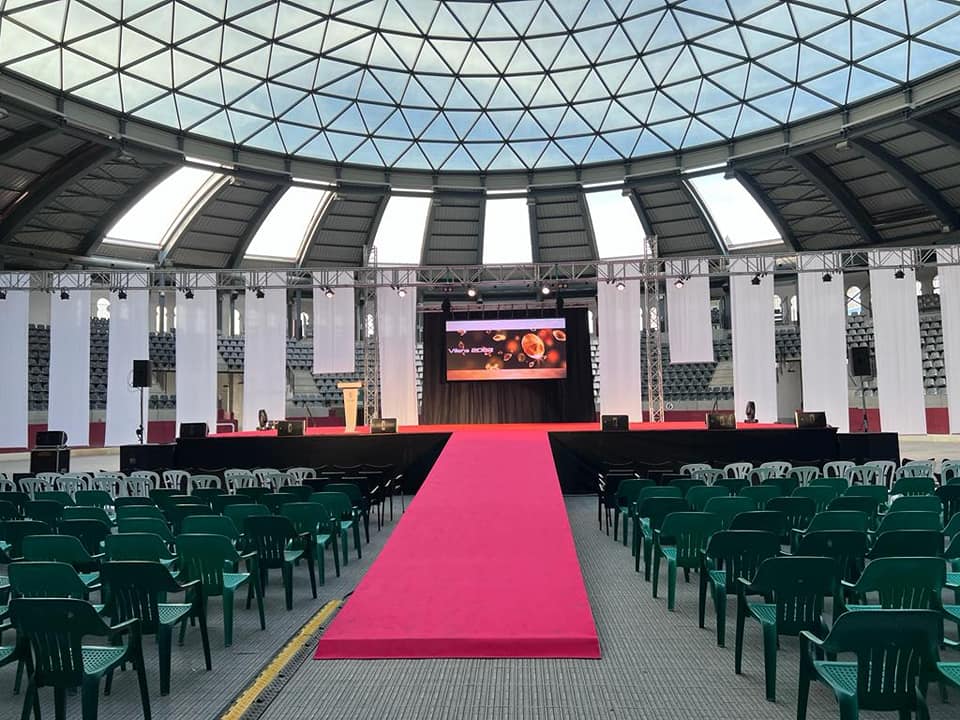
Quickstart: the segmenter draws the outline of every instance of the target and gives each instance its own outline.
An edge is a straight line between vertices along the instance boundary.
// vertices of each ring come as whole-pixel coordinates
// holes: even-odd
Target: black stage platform
[[[633,464],[639,472],[675,472],[685,463],[706,462],[718,468],[730,462],[745,461],[757,464],[770,460],[785,460],[797,465],[846,459],[861,463],[867,460],[899,460],[899,437],[894,433],[838,434],[835,429],[812,429],[772,428],[724,431],[688,428],[604,433],[597,430],[563,430],[560,423],[547,429],[562,490],[565,494],[595,493],[597,473],[609,462]],[[195,472],[218,472],[228,468],[352,466],[367,463],[392,465],[405,474],[404,491],[413,492],[420,487],[449,438],[450,430],[379,435],[310,434],[299,437],[278,437],[273,433],[178,440],[175,445],[131,446],[121,447],[121,469],[126,472],[138,469],[158,470],[176,468]],[[490,472],[503,472],[493,463]]]

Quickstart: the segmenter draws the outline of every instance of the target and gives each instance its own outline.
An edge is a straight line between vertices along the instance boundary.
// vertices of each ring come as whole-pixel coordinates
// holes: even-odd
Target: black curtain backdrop
[[[567,346],[567,376],[565,380],[499,381],[469,381],[445,382],[445,314],[431,313],[423,315],[424,368],[423,373],[422,424],[545,422],[580,422],[593,421],[595,416],[587,309],[575,308],[558,313],[566,320]],[[558,317],[557,312],[511,313],[509,317]]]

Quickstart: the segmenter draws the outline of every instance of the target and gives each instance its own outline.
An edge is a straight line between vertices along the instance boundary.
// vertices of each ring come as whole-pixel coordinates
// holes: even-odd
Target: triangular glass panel
[[[141,78],[165,87],[172,87],[171,55],[169,51],[153,56],[129,67],[126,71],[130,74]]]
[[[569,108],[556,131],[557,135],[564,136],[592,133],[593,129],[571,108]]]
[[[324,126],[328,126],[348,108],[353,108],[355,111],[355,105],[351,102],[343,98],[332,97],[325,94],[315,94],[314,99],[319,118]],[[362,125],[356,125],[357,129]]]
[[[746,94],[748,98],[756,97],[783,88],[786,83],[783,79],[766,70],[757,64],[753,64],[750,68]]]
[[[173,49],[173,61],[174,81],[177,86],[182,86],[205,74],[215,67],[214,65],[189,54]]]
[[[326,30],[323,37],[323,52],[328,53],[355,40],[368,34],[369,30],[367,28],[334,20],[330,20],[326,25]]]
[[[477,34],[481,38],[513,38],[517,36],[517,32],[502,14],[502,10],[495,4],[491,3],[490,8]],[[508,12],[512,12],[512,7]]]
[[[739,32],[736,28],[731,27],[716,32],[699,39],[698,43],[722,52],[741,57],[745,59],[748,55]]]
[[[493,93],[496,88],[499,81],[496,77],[471,77],[467,76],[461,78],[461,82],[466,86],[470,93],[480,105],[486,107],[490,101]]]
[[[695,79],[669,86],[662,89],[661,92],[666,94],[676,103],[691,113],[696,107],[701,84],[703,82],[699,79]]]
[[[82,36],[116,26],[115,20],[79,2],[74,2],[70,4],[63,33],[63,42],[68,42]]]
[[[496,73],[519,72],[509,69],[511,59],[520,45],[519,41],[515,40],[491,40],[482,42],[482,50],[491,65]]]
[[[749,66],[746,63],[739,66],[726,70],[715,73],[711,76],[711,80],[735,97],[740,98],[744,97]]]
[[[364,129],[363,119],[355,103],[347,107],[345,111],[339,115],[331,123],[325,123],[325,126],[334,130],[350,132],[362,132]],[[337,150],[337,145],[334,143],[334,149]],[[333,144],[332,138],[331,143]]]
[[[639,129],[632,129],[609,132],[605,131],[603,135],[604,139],[610,144],[624,157],[631,157],[638,138],[640,135]]]
[[[595,69],[591,70],[586,78],[574,96],[574,101],[579,102],[609,98],[609,92],[604,85]]]
[[[54,0],[56,1],[32,5],[19,10],[8,2],[4,7],[4,12],[15,18],[18,22],[51,40],[61,42],[67,5],[66,0]]]
[[[551,68],[565,41],[565,36],[554,35],[543,37],[527,38],[524,42],[537,60],[544,68]]]
[[[459,72],[462,65],[472,45],[470,42],[459,40],[433,39],[428,39],[428,43],[432,46],[438,55],[442,60],[442,64],[429,68],[425,68],[418,63],[418,69],[428,69],[435,72],[445,64],[454,72]]]
[[[415,169],[424,169],[422,170],[432,169],[430,162],[417,144],[413,144],[399,160],[397,164],[401,167]]]
[[[559,123],[560,117],[545,130],[537,121],[530,112],[524,112],[520,120],[514,128],[510,137],[511,140],[524,139],[535,139],[543,137],[545,133],[552,135],[554,131]]]
[[[6,63],[42,50],[52,47],[51,41],[22,27],[16,23],[5,21],[0,24],[0,62]],[[56,74],[57,79],[55,86],[60,88],[59,67]]]
[[[484,168],[488,166],[501,146],[499,143],[466,143],[464,148],[470,155],[473,160],[479,167]]]
[[[370,103],[358,102],[357,106],[363,118],[364,123],[369,133],[374,134],[376,130],[394,111],[394,106],[381,105]]]
[[[662,91],[657,93],[647,121],[651,124],[686,116],[688,113]]]
[[[676,61],[682,49],[681,47],[675,47],[643,55],[642,59],[651,77],[656,85],[662,84],[668,73]]]
[[[851,70],[850,86],[848,98],[848,102],[852,102],[863,99],[892,88],[895,87],[895,82],[854,66]]]
[[[292,88],[274,83],[268,83],[268,89],[274,112],[277,117],[281,116],[298,103],[307,97],[307,93],[302,90]]]
[[[406,107],[401,111],[408,125],[414,136],[419,137],[427,128],[437,115],[437,112],[432,110],[424,110]]]
[[[116,72],[95,82],[81,87],[74,91],[76,95],[99,105],[109,108],[119,108],[122,106],[119,80],[119,76]]]
[[[543,80],[544,74],[528,74],[526,75],[512,76],[506,79],[513,91],[519,99],[521,105],[528,106],[533,103],[533,99]]]
[[[658,13],[645,15],[625,21],[622,26],[638,53],[644,53],[649,40],[659,25],[662,16],[666,14],[666,11],[661,9]]]
[[[488,111],[487,115],[496,127],[500,134],[504,137],[509,137],[523,115],[523,111],[518,109],[511,110],[494,110]]]
[[[418,145],[429,161],[431,167],[438,169],[442,166],[445,161],[458,147],[456,144],[439,142],[420,142]]]
[[[637,157],[641,157],[666,152],[671,152],[675,149],[668,144],[654,132],[649,127],[641,135],[637,142],[634,153]]]
[[[572,36],[568,36],[558,55],[554,60],[551,70],[567,69],[577,67],[577,68],[589,65],[590,61],[583,52]]]
[[[659,93],[655,91],[640,93],[620,97],[619,101],[623,107],[633,115],[638,123],[645,124],[652,104],[654,99]]]
[[[804,87],[824,97],[833,99],[842,104],[846,103],[850,71],[847,66],[841,69],[817,78],[810,79],[804,83]]]
[[[880,0],[882,1],[860,12],[859,17],[894,32],[906,35],[908,31],[905,5],[910,5],[914,3],[905,3],[898,0]]]
[[[737,125],[736,132],[739,135],[746,135],[757,131],[769,129],[775,124],[774,120],[754,109],[748,105],[744,105]]]
[[[794,92],[793,88],[789,88],[784,90],[761,97],[755,98],[750,101],[751,105],[782,123],[786,122],[789,118],[791,109]]]
[[[230,109],[227,112],[235,136],[238,142],[243,142],[261,129],[267,124],[267,120],[263,118]]]
[[[139,109],[136,113],[137,117],[159,123],[168,127],[180,128],[176,105],[172,95],[169,94],[148,105]]]
[[[692,40],[698,37],[712,33],[725,27],[729,24],[720,18],[710,17],[702,14],[690,12],[685,12],[683,8],[673,10],[674,17],[682,30],[683,34],[688,40]]]
[[[608,99],[584,103],[579,103],[573,106],[576,111],[591,127],[594,131],[598,130],[612,102]]]
[[[461,73],[475,75],[496,75],[498,71],[480,50],[478,44],[474,43],[470,46],[460,71]]]
[[[413,136],[400,110],[394,110],[390,116],[383,122],[379,126],[377,132],[378,136],[394,138],[395,139],[412,140]]]
[[[379,138],[374,141],[380,155],[387,166],[393,166],[397,161],[409,148],[411,144],[409,141],[402,141],[383,138]]]
[[[437,72],[449,67],[445,61],[429,41],[424,43],[419,56],[416,62],[415,71],[425,73],[432,73]],[[444,78],[441,76],[433,76],[446,80],[448,84],[453,81],[449,78]],[[451,72],[456,71],[450,68]]]
[[[337,49],[335,54],[339,59],[361,65],[367,65],[375,34],[371,33]]]
[[[373,66],[397,69],[406,69],[407,65],[394,51],[381,34],[376,34],[369,57],[369,64]]]
[[[447,158],[441,169],[448,170],[473,171],[477,169],[478,165],[462,146],[458,145],[452,154]]]
[[[583,160],[584,164],[608,162],[612,161],[621,160],[622,156],[612,147],[606,143],[602,137],[597,137],[594,141]]]
[[[417,62],[418,57],[425,43],[422,38],[396,34],[386,34],[384,37],[386,41],[401,60],[404,66],[409,69],[414,67]]]
[[[554,81],[566,100],[572,102],[582,84],[590,71],[586,69],[581,69],[577,70],[573,70],[551,73],[550,77]]]
[[[351,153],[346,159],[349,163],[378,166],[383,166],[384,162],[372,140],[367,139]]]
[[[437,103],[434,99],[420,83],[417,76],[411,75],[408,83],[403,95],[401,104],[405,107],[409,107],[413,106],[425,108],[436,107]]]
[[[543,2],[530,24],[526,32],[527,35],[547,35],[557,33],[564,33],[567,29],[548,3]]]
[[[554,167],[566,165],[575,161],[568,156],[556,142],[550,142],[539,159],[537,163],[538,168]]]
[[[846,60],[850,58],[851,53],[850,20],[833,26],[809,38],[808,42],[819,49],[844,59]]]
[[[874,53],[881,48],[885,48],[902,41],[901,37],[870,25],[854,21],[852,27],[853,59],[858,60]]]
[[[531,104],[535,106],[566,104],[567,100],[557,88],[554,84],[549,74],[543,80]]]
[[[319,133],[311,140],[298,150],[297,154],[302,157],[313,158],[323,160],[336,160],[336,156],[331,147],[324,133]]]
[[[935,48],[918,41],[911,41],[910,54],[910,80],[914,80],[957,60],[957,56],[940,49]]]
[[[460,136],[451,125],[444,113],[440,113],[434,120],[423,132],[423,139],[438,141],[454,141],[458,140]],[[473,114],[474,120],[477,115]]]
[[[253,147],[279,153],[285,153],[285,149],[283,141],[275,123],[271,123],[255,135],[245,140],[243,144]]]
[[[674,17],[673,12],[668,12],[663,17],[645,48],[643,52],[652,52],[680,44],[684,42],[684,37]]]
[[[313,96],[307,95],[306,97],[291,108],[283,115],[283,120],[290,123],[294,123],[311,127],[318,127],[322,125],[320,118],[317,111]],[[337,100],[329,99],[333,102],[346,102]]]
[[[808,37],[821,31],[841,20],[842,16],[827,11],[823,9],[797,4],[792,4],[790,9],[799,37]]]
[[[526,35],[534,17],[538,11],[542,3],[538,0],[523,0],[522,2],[510,2],[507,13],[502,13],[504,18],[511,26],[515,31],[516,35]]]
[[[808,44],[801,44],[798,69],[798,79],[801,83],[810,78],[836,69],[843,66],[843,62],[837,58],[823,52]]]
[[[174,19],[173,34],[174,42],[179,42],[184,39],[198,34],[208,29],[216,23],[214,19],[197,11],[185,3],[176,3],[174,11]]]
[[[301,30],[312,25],[322,18],[322,15],[309,9],[293,5],[289,3],[281,3],[278,10],[276,22],[275,37],[280,38],[289,33]],[[315,27],[317,38],[323,37],[320,33],[321,27]]]
[[[231,143],[236,142],[228,119],[226,115],[226,111],[221,111],[199,125],[191,129],[191,133]]]
[[[126,21],[129,25],[154,38],[166,44],[172,44],[173,3],[163,3],[156,6],[153,10]]]
[[[566,154],[572,158],[575,164],[581,164],[585,155],[594,139],[595,135],[587,135],[587,136],[564,138],[559,138],[555,141],[564,151]]]
[[[649,82],[644,66],[633,59],[629,59],[598,66],[596,71],[610,95],[618,94],[622,85],[624,84],[624,80],[635,66],[639,66],[634,74],[639,74]],[[648,86],[652,88],[652,83]]]
[[[188,130],[195,125],[200,123],[220,110],[220,107],[203,101],[181,95],[176,95],[175,99],[180,120],[184,129]]]
[[[502,108],[515,108],[522,105],[508,84],[506,80],[501,80],[498,84],[488,103],[488,107],[493,109]]]
[[[836,109],[838,105],[829,102],[823,98],[808,92],[801,86],[796,89],[790,117],[791,122],[816,115],[820,113]]]
[[[278,128],[281,135],[286,153],[289,154],[300,153],[301,148],[317,134],[316,128],[310,128],[297,125],[279,122]]]
[[[453,108],[462,109],[473,108],[478,110],[480,106],[477,98],[471,94],[461,81],[457,80],[453,85],[446,101],[446,106]],[[470,78],[470,80],[478,80],[475,78]],[[491,93],[493,88],[491,87]]]
[[[230,20],[231,24],[235,25],[240,28],[257,34],[266,39],[272,39],[276,21],[277,9],[276,5],[271,4],[259,8],[250,12],[235,16]]]
[[[268,117],[274,117],[271,99],[265,84],[261,84],[235,102],[231,105],[232,109],[239,110]]]
[[[257,86],[260,82],[256,77],[232,71],[228,68],[222,68],[221,71],[224,89],[224,97],[227,104],[231,103]]]
[[[603,120],[599,129],[604,133],[615,130],[634,127],[638,126],[638,121],[617,102],[612,102],[606,115]]]
[[[900,82],[905,82],[907,78],[908,48],[907,43],[902,43],[894,47],[862,60],[860,65],[888,76]]]
[[[337,132],[333,132],[328,130],[325,134],[336,159],[342,161],[346,159],[363,141],[363,137],[354,135],[349,135]]]
[[[737,105],[728,107],[714,111],[700,114],[697,116],[699,120],[707,124],[714,129],[725,138],[729,139],[733,136],[740,113],[741,105]]]
[[[960,10],[951,2],[945,2],[941,0],[935,0],[921,3],[910,3],[908,7],[910,30],[914,35],[943,24],[949,18],[956,17]]]
[[[592,29],[579,31],[574,34],[574,38],[587,57],[596,62],[613,34],[613,27],[609,26],[600,26]]]
[[[484,142],[498,140],[502,140],[502,137],[496,128],[486,114],[481,114],[477,121],[469,130],[464,139],[474,142],[479,141]]]
[[[164,48],[163,44],[150,37],[124,25],[121,30],[120,63],[124,66],[142,59]],[[0,28],[0,48],[3,44],[3,32]],[[8,23],[4,23],[3,28],[7,27]]]
[[[682,146],[684,137],[690,124],[690,118],[684,118],[650,126],[651,129],[673,148],[678,149]]]
[[[698,113],[709,111],[733,104],[739,103],[739,100],[728,93],[708,80],[705,80],[701,86],[696,109]]]
[[[164,89],[135,77],[122,73],[120,79],[123,101],[122,111],[126,113],[132,113],[138,108],[154,100],[166,92]]]
[[[375,102],[382,102],[386,103],[392,101],[389,95],[378,81],[375,75],[375,71],[368,67],[363,73],[363,77],[357,95],[357,99]]]
[[[503,146],[493,160],[488,164],[487,169],[492,171],[501,170],[513,170],[526,168],[524,161],[519,158],[512,150],[511,146]]]
[[[508,67],[505,72],[509,75],[514,75],[522,73],[538,73],[544,71],[540,64],[526,43],[521,42],[517,47]]]

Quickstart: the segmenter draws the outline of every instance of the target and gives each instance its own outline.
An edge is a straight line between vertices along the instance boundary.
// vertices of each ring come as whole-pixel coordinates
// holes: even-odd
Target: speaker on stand
[[[140,423],[136,432],[140,445],[144,444],[145,440],[144,409],[143,411],[144,388],[149,388],[151,384],[153,369],[151,360],[134,360],[132,374],[132,387],[140,390]]]
[[[868,378],[874,375],[871,352],[869,347],[852,347],[849,352],[849,368],[851,376],[858,379],[861,398],[862,424],[862,432],[869,432],[869,425],[865,397],[865,393],[864,378]]]

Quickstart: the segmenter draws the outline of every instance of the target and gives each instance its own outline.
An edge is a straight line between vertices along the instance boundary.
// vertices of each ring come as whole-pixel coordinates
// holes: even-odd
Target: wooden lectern
[[[337,387],[343,391],[345,420],[346,425],[345,430],[346,433],[352,433],[356,432],[356,426],[357,410],[359,391],[363,384],[357,380],[352,382],[338,382]]]

